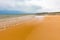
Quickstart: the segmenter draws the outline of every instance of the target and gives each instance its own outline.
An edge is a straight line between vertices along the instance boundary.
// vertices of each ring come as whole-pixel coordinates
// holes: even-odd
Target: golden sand
[[[24,23],[18,25],[12,26],[11,26],[5,30],[1,31],[0,32],[0,40],[60,40],[60,15],[48,15],[50,16],[45,16],[43,20],[44,21],[38,20],[33,18],[32,20],[24,22]]]

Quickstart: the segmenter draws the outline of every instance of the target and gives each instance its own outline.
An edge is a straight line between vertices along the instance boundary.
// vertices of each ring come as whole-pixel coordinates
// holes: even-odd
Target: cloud
[[[0,0],[0,10],[9,10],[22,11],[26,13],[32,13],[45,12],[54,12],[52,11],[56,12],[54,11],[60,11],[60,0]]]

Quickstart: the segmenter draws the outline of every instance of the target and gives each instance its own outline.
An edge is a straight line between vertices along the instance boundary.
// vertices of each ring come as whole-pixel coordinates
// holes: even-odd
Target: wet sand
[[[10,20],[11,22],[8,21],[8,22],[6,22],[4,21],[4,23],[7,23],[6,25],[9,24],[4,30],[1,29],[1,31],[0,31],[0,40],[60,40],[60,15],[49,15],[49,16],[36,16],[36,15],[35,16],[24,16],[24,17],[18,18],[19,19],[16,18],[12,20],[12,19]],[[10,24],[9,23],[13,23],[13,25]],[[13,20],[17,20],[17,21],[13,21]],[[24,19],[22,20],[22,19]],[[26,20],[26,19],[28,19]],[[25,19],[25,20],[24,20]],[[14,23],[13,22],[14,22]],[[3,23],[2,24],[3,24]],[[17,24],[17,25],[16,25]],[[11,25],[11,26],[10,26]]]

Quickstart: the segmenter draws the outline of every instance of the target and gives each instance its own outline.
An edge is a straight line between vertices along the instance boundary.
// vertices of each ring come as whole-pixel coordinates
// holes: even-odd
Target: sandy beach
[[[43,16],[31,15],[27,15],[29,16],[24,16],[12,18],[9,18],[4,21],[2,21],[4,20],[0,21],[0,28],[1,26],[0,31],[0,39],[3,40],[60,40],[60,15],[47,15]],[[3,27],[3,28],[2,29],[2,27]]]

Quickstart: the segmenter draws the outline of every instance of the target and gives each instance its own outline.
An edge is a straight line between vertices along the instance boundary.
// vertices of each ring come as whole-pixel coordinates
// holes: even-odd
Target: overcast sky
[[[0,0],[0,10],[5,10],[16,11],[20,11],[21,13],[21,11],[25,13],[32,13],[45,12],[53,12],[60,11],[60,0]]]

